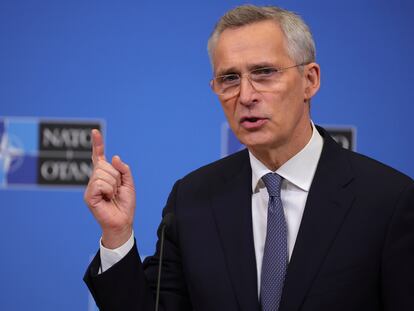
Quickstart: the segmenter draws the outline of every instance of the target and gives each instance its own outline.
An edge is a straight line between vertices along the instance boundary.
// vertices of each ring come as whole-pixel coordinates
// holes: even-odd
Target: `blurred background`
[[[0,118],[23,118],[70,120],[99,120],[104,125],[107,157],[118,154],[132,167],[137,188],[137,203],[135,231],[141,255],[153,254],[157,229],[162,208],[174,181],[191,171],[221,157],[221,130],[225,119],[217,99],[208,86],[212,74],[206,50],[206,42],[218,18],[228,10],[244,2],[212,0],[208,1],[180,0],[173,1],[39,0],[0,0]],[[312,118],[316,124],[335,126],[354,126],[356,130],[356,147],[357,151],[381,161],[414,178],[413,116],[414,112],[414,39],[414,2],[409,0],[285,1],[249,1],[259,5],[273,4],[299,13],[311,27],[317,47],[317,57],[322,73],[322,88],[312,102]],[[82,187],[8,187],[0,187],[0,310],[95,310],[82,278],[89,261],[98,249],[100,230],[84,204]]]

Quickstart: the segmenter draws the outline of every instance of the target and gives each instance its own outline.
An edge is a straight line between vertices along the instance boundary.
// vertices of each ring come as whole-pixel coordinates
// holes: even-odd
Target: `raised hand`
[[[114,156],[110,164],[105,158],[103,138],[99,130],[94,129],[92,132],[92,159],[94,168],[84,195],[85,201],[93,215],[100,225],[102,230],[102,242],[105,247],[112,249],[119,247],[127,241],[131,235],[136,201],[135,189],[133,180],[129,166],[122,161],[119,156]]]

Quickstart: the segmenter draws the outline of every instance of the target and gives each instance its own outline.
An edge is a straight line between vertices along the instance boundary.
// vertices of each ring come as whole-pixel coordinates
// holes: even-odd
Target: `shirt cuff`
[[[109,249],[103,246],[102,241],[102,237],[100,240],[100,251],[101,267],[99,273],[99,274],[104,272],[110,268],[118,262],[125,257],[132,248],[134,245],[134,233],[132,230],[132,233],[130,237],[124,244],[119,247],[115,249]]]

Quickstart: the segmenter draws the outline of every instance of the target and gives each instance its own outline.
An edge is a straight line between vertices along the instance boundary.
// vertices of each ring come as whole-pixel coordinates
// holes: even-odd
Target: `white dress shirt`
[[[288,250],[290,260],[292,254],[301,221],[310,187],[313,179],[323,146],[323,140],[322,138],[312,123],[313,130],[311,139],[305,147],[298,153],[286,162],[278,169],[274,172],[283,177],[281,192],[281,198],[287,226]],[[257,268],[258,291],[260,296],[260,287],[262,263],[267,229],[267,215],[269,196],[266,188],[261,178],[268,173],[273,172],[249,152],[252,175],[252,216],[254,244]]]
[[[291,257],[301,221],[308,194],[321,153],[324,141],[312,123],[313,130],[311,139],[305,147],[298,153],[281,166],[276,173],[283,177],[281,192],[281,198],[284,210],[288,232],[288,237],[289,259]],[[271,171],[262,163],[249,152],[251,168],[252,168],[252,213],[254,244],[257,267],[257,275],[259,296],[260,298],[260,282],[263,253],[267,229],[267,211],[269,198],[266,187],[260,178]],[[111,250],[106,248],[100,243],[101,268],[103,273],[108,269],[123,258],[131,249],[134,243],[134,234],[132,234],[129,240],[119,248]]]

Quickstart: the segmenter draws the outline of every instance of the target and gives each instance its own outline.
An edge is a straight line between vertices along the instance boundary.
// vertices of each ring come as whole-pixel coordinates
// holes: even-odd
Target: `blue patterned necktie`
[[[262,179],[266,186],[269,196],[267,223],[267,230],[263,258],[261,276],[261,301],[262,311],[278,311],[282,293],[288,262],[287,229],[280,193],[281,191],[282,177],[275,173],[269,173],[262,177]]]

